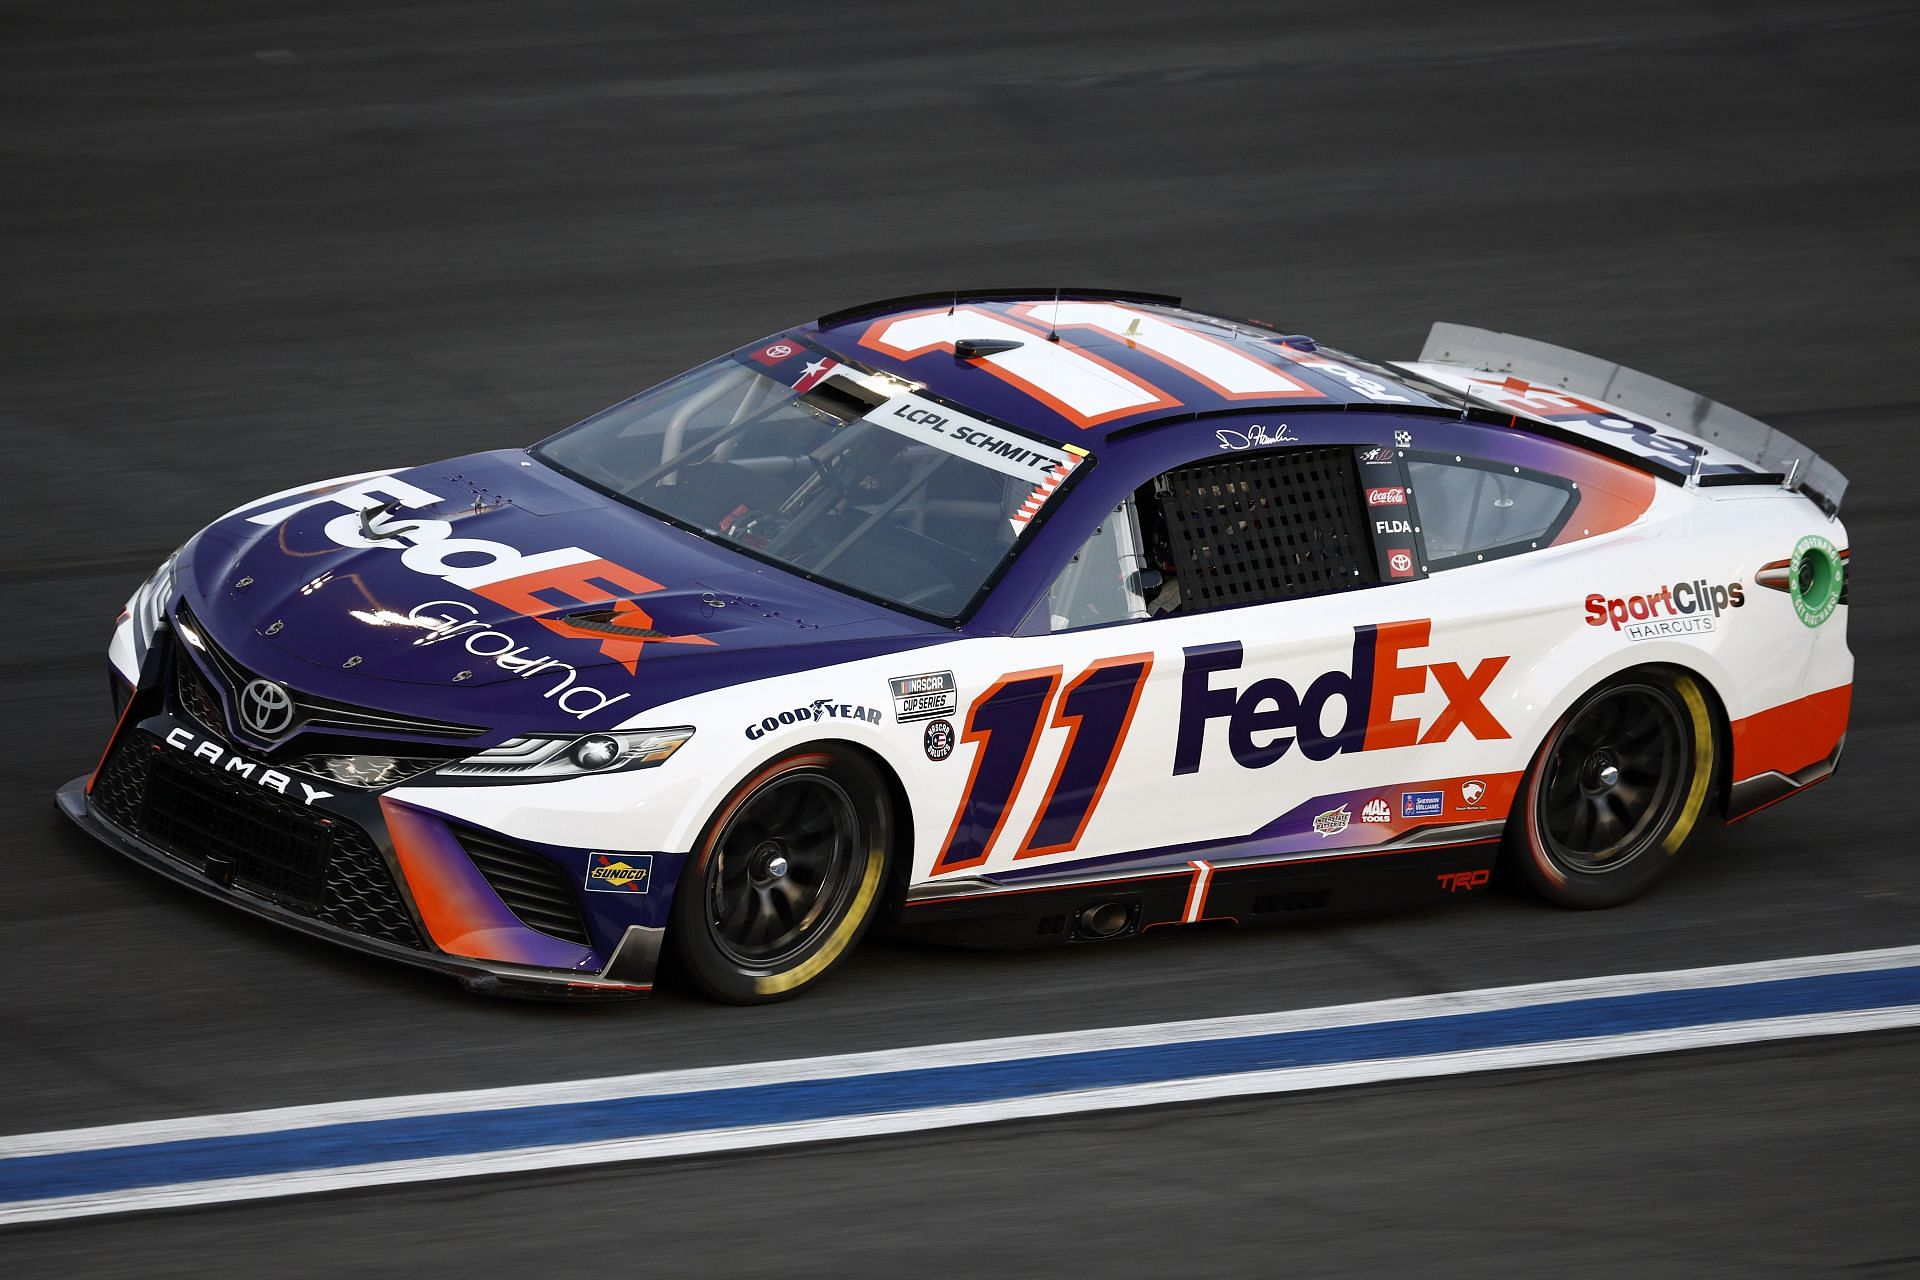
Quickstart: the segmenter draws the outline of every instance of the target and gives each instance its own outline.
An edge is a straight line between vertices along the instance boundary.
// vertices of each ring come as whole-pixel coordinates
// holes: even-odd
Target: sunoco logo
[[[590,891],[644,894],[649,890],[653,860],[652,854],[611,855],[593,852],[589,858],[585,888]]]

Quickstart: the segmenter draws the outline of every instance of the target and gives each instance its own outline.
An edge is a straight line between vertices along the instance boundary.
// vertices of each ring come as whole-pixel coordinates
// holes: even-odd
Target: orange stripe
[[[1189,863],[1195,872],[1183,912],[1183,922],[1190,923],[1198,921],[1204,913],[1206,893],[1211,878],[1212,868],[1211,863],[1201,860],[1197,860]]]
[[[1789,775],[1830,756],[1847,728],[1852,690],[1849,684],[1791,701],[1733,722],[1731,726],[1733,777],[1737,782],[1772,770]]]
[[[138,697],[139,691],[136,683],[120,714],[93,771],[89,776],[84,793],[90,796],[99,775]]]

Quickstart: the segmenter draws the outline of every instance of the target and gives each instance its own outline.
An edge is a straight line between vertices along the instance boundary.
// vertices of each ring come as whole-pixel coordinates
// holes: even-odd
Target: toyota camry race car
[[[1049,290],[910,297],[841,311],[731,352],[531,447],[331,480],[259,499],[192,536],[129,600],[108,649],[117,723],[96,770],[59,791],[63,811],[109,846],[178,881],[304,932],[512,994],[607,995],[648,991],[665,947],[707,994],[742,1003],[789,995],[820,979],[876,920],[915,936],[994,947],[1084,942],[1203,922],[1265,923],[1473,894],[1502,859],[1542,896],[1570,908],[1615,906],[1649,888],[1705,820],[1738,819],[1826,778],[1837,764],[1850,708],[1843,477],[1812,451],[1745,415],[1625,368],[1525,339],[1442,323],[1415,362],[1379,363],[1151,295]]]

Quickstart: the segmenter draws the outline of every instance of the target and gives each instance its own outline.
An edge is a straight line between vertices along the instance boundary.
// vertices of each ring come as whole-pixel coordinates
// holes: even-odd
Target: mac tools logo
[[[324,535],[340,547],[389,550],[409,570],[472,592],[561,636],[597,644],[601,652],[633,674],[645,645],[658,643],[711,645],[706,637],[662,635],[653,629],[651,617],[632,597],[660,590],[662,584],[574,545],[530,554],[496,540],[455,536],[449,521],[398,516],[398,510],[430,508],[443,498],[391,475],[362,480],[330,493],[309,497],[247,517],[252,525],[271,527],[310,507],[332,504],[347,511],[324,524]],[[477,618],[446,614],[421,618],[419,612],[439,605],[477,615],[475,607],[453,600],[415,606],[406,619],[429,630],[417,644],[433,644],[457,637],[472,655],[489,659],[522,679],[537,675],[559,677],[541,696],[581,720],[629,697],[629,693],[609,694],[579,681],[576,667],[559,659],[532,655],[505,633],[488,630]],[[590,631],[551,616],[555,596],[587,605],[616,604],[608,631]]]

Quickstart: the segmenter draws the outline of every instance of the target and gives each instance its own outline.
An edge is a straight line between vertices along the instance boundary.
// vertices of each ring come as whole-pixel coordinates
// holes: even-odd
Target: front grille
[[[568,877],[553,861],[492,835],[467,828],[454,828],[454,834],[479,871],[517,918],[533,929],[582,946],[589,945],[585,926]]]
[[[173,660],[175,678],[174,682],[175,706],[208,730],[223,736],[226,732],[224,715],[219,701],[194,663],[184,654],[176,650]]]
[[[271,803],[234,803],[230,793],[177,752],[165,752],[151,760],[145,803],[140,816],[141,835],[167,849],[194,850],[232,862],[236,881],[244,881],[280,901],[314,908],[320,905],[332,833],[326,828],[278,811]]]
[[[293,689],[294,717],[280,737],[284,738],[300,730],[343,730],[352,733],[372,733],[464,739],[482,736],[488,731],[482,727],[403,715],[318,697]],[[235,694],[257,677],[215,642],[183,599],[176,605],[175,618],[200,637],[210,662],[229,694]],[[188,661],[182,651],[181,661]]]
[[[136,729],[115,747],[94,786],[92,801],[107,819],[195,869],[230,869],[234,886],[273,900],[285,909],[362,935],[418,949],[425,949],[386,863],[366,832],[351,822],[321,816],[302,805],[166,747],[155,736]]]

